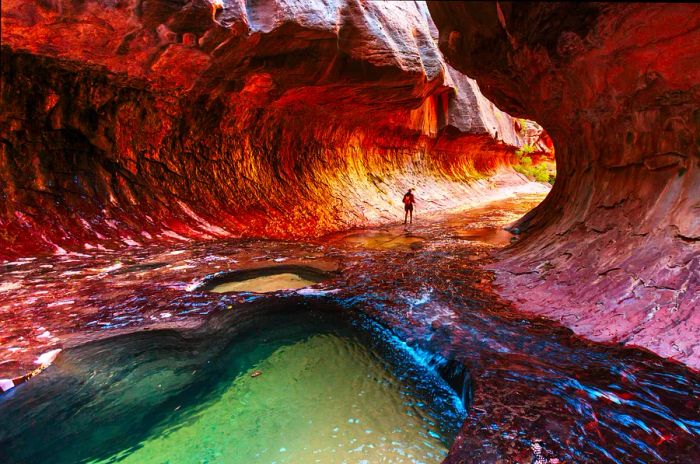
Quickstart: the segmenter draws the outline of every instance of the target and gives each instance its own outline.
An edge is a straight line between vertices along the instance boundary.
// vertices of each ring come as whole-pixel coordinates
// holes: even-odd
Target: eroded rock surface
[[[440,46],[451,64],[477,80],[485,95],[511,114],[533,119],[542,124],[554,141],[557,159],[557,181],[549,197],[516,227],[529,233],[521,243],[507,252],[497,268],[503,293],[526,310],[558,319],[579,333],[595,340],[620,342],[641,346],[700,369],[700,71],[700,9],[699,5],[458,3],[428,2],[431,13],[440,31]]]
[[[238,1],[34,2],[9,0],[2,3],[2,96],[0,170],[3,200],[0,212],[2,258],[105,247],[137,246],[148,242],[244,236],[307,237],[345,228],[393,220],[402,213],[401,196],[408,187],[416,188],[424,211],[487,198],[494,187],[525,184],[525,180],[503,172],[522,138],[516,122],[484,98],[474,81],[448,68],[437,47],[437,32],[424,4],[397,2],[244,2]]]

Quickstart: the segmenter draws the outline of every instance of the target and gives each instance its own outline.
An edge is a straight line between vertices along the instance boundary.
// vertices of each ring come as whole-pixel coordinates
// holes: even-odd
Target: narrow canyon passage
[[[700,4],[668,4],[327,0],[4,0],[1,5],[0,82],[0,463],[43,462],[291,462],[445,462],[449,464],[695,463],[700,449]]]

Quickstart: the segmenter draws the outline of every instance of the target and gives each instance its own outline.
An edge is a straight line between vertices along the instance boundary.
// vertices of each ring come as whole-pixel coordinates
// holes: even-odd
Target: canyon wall
[[[641,346],[700,369],[700,117],[700,6],[691,4],[483,3],[428,2],[431,14],[440,31],[440,47],[453,67],[476,79],[485,95],[510,114],[539,121],[553,139],[557,155],[557,182],[547,199],[515,226],[526,234],[521,242],[505,253],[496,270],[503,294],[521,308],[556,319],[589,338]]]
[[[453,206],[488,198],[496,188],[527,183],[508,169],[513,149],[524,141],[516,123],[482,96],[475,82],[447,66],[437,47],[437,32],[424,3],[343,1],[329,2],[155,1],[35,1],[9,0],[2,2],[2,110],[0,114],[1,258],[104,247],[136,246],[155,240],[175,241],[242,236],[293,238],[314,236],[340,229],[399,219],[402,214],[401,196],[409,186],[418,189],[419,211]]]

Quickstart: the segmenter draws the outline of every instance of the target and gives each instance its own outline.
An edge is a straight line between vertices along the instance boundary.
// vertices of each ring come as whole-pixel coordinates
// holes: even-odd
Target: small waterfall
[[[412,352],[415,358],[435,372],[452,388],[460,399],[463,407],[467,409],[471,403],[473,398],[473,388],[470,373],[467,367],[461,362],[455,359],[449,359],[440,354],[416,347],[407,346],[407,349]]]

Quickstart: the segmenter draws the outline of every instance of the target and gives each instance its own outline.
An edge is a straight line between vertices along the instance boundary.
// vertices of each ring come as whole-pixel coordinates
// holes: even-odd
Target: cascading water
[[[61,453],[95,452],[89,459],[107,459],[121,452],[151,453],[165,445],[159,429],[187,435],[209,432],[187,426],[199,411],[219,412],[231,399],[228,388],[254,389],[274,376],[280,365],[312,355],[311,351],[335,352],[338,346],[356,346],[343,352],[347,372],[357,373],[357,364],[368,366],[378,379],[399,379],[394,385],[413,385],[415,393],[436,388],[447,395],[431,395],[418,410],[469,411],[446,462],[488,462],[495,455],[527,461],[533,441],[540,440],[547,456],[570,462],[684,463],[698,452],[700,380],[696,373],[639,351],[600,346],[574,338],[569,331],[515,311],[490,291],[488,274],[470,259],[485,254],[493,245],[461,238],[473,228],[502,226],[529,209],[537,199],[506,202],[454,216],[421,219],[422,246],[379,247],[359,240],[357,232],[336,236],[319,243],[297,243],[262,240],[231,240],[172,247],[133,248],[127,252],[103,251],[85,255],[70,254],[12,262],[4,268],[5,288],[0,294],[3,321],[15,328],[3,342],[3,356],[18,360],[25,373],[35,367],[32,361],[42,352],[124,332],[132,334],[60,353],[53,367],[2,395],[2,453],[46,453],[57,459]],[[357,330],[368,337],[360,346],[315,338],[313,351],[300,337],[293,340],[295,349],[272,356],[275,347],[249,363],[237,359],[243,348],[223,354],[237,326],[245,328],[259,311],[273,304],[284,311],[305,304],[327,306],[340,314],[363,314],[370,318]],[[270,293],[214,293],[200,287],[206,276],[228,277],[241,270],[291,264],[335,271],[314,287]],[[335,366],[327,366],[328,378],[317,371],[306,391],[357,391]],[[390,388],[388,395],[361,407],[370,414],[382,404],[399,401]],[[420,419],[423,433],[437,432],[446,450],[452,434],[439,431]],[[31,429],[30,415],[46,426],[19,442],[15,435]],[[58,436],[59,428],[90,431],[92,438],[81,432],[72,439]],[[357,355],[374,344],[385,347],[379,357]],[[256,415],[248,409],[242,416],[275,424],[275,416]],[[10,311],[14,304],[34,308],[30,318]],[[250,330],[251,346],[266,346],[266,337]],[[206,414],[201,424],[223,429],[216,415]],[[436,424],[458,429],[460,420],[443,416]],[[82,414],[88,425],[68,427],[67,419]],[[71,356],[93,350],[81,369]],[[411,368],[386,376],[382,366],[407,366]],[[401,238],[406,232],[399,226],[381,231]],[[291,399],[275,385],[273,397]],[[106,403],[95,402],[95,391],[103,391]],[[82,444],[102,436],[104,446]],[[124,422],[112,420],[121,411],[130,418]],[[134,414],[160,410],[142,420]],[[324,387],[325,380],[341,382],[337,387]],[[368,434],[358,428],[365,440],[378,435]],[[127,442],[112,441],[112,432]],[[43,391],[39,400],[28,393]],[[115,408],[101,408],[114,399]],[[33,407],[43,402],[58,407]],[[34,441],[41,435],[44,450]],[[0,364],[6,370],[14,364]]]

